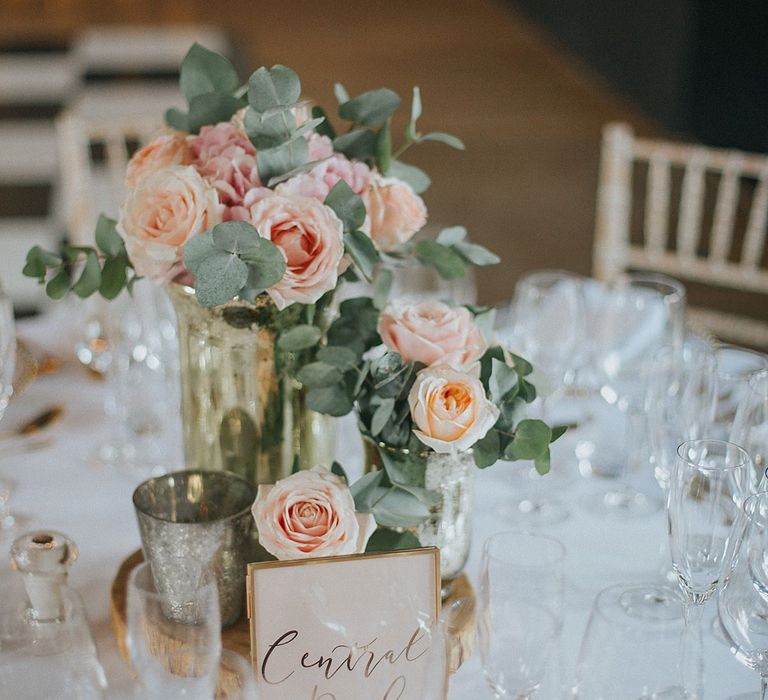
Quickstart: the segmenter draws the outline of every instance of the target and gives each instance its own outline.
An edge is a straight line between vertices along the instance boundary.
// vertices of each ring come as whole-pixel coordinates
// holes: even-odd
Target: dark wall
[[[673,133],[682,133],[709,144],[768,152],[768,2],[764,0],[509,0],[601,75],[611,85]]]

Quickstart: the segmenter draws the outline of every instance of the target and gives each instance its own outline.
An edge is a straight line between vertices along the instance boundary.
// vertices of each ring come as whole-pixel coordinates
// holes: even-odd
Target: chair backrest
[[[91,119],[67,109],[58,117],[56,122],[59,157],[61,165],[60,178],[63,213],[70,241],[76,245],[92,245],[96,220],[101,212],[115,217],[123,195],[125,173],[131,145],[144,143],[161,125],[157,117],[133,118],[127,120],[113,119]],[[93,157],[98,153],[100,158]]]
[[[592,273],[599,279],[608,279],[629,268],[659,271],[684,280],[749,292],[768,293],[768,269],[766,265],[766,225],[768,218],[768,156],[666,141],[636,138],[628,124],[612,123],[604,127]],[[639,243],[632,240],[633,189],[638,166],[647,168],[644,209]],[[673,172],[683,172],[679,200],[673,197]],[[737,219],[745,223],[737,227]]]

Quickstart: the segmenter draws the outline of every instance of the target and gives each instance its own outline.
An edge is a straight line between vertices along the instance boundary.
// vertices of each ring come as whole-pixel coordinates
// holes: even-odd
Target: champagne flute
[[[542,270],[525,275],[517,284],[511,317],[511,343],[514,349],[533,363],[537,376],[537,385],[541,398],[541,408],[544,420],[552,422],[551,407],[567,386],[573,383],[578,369],[582,362],[585,343],[585,310],[583,294],[583,278],[573,273],[557,270]],[[514,497],[505,505],[504,518],[516,523],[528,525],[552,524],[567,519],[571,513],[561,500],[552,497],[552,493],[563,491],[565,479],[561,470],[555,470],[544,479],[533,468],[513,470],[516,475],[514,492],[520,497]]]
[[[660,500],[649,496],[630,485],[629,478],[638,456],[648,451],[642,441],[647,433],[643,405],[654,352],[665,345],[680,351],[684,335],[686,296],[683,285],[670,277],[656,274],[630,273],[618,278],[610,287],[611,294],[594,339],[594,357],[600,380],[600,394],[608,405],[615,407],[623,419],[625,427],[624,452],[618,470],[614,469],[618,483],[588,496],[583,503],[590,513],[628,517],[646,516],[660,507]]]
[[[486,681],[497,699],[528,700],[534,698],[549,672],[552,660],[558,655],[563,616],[565,548],[556,539],[520,532],[501,532],[489,538],[484,545],[480,591],[478,631],[482,664]]]
[[[755,373],[768,369],[768,356],[749,349],[731,345],[721,345],[715,350],[717,365],[717,377],[718,383],[717,398],[711,428],[709,432],[710,436],[718,439],[727,440],[731,432],[738,407],[749,391],[749,380]]]
[[[724,441],[703,439],[683,442],[678,449],[678,456],[672,476],[668,504],[669,531],[673,568],[686,601],[682,664],[684,686],[691,697],[700,700],[703,696],[702,618],[704,606],[716,592],[721,582],[722,569],[727,557],[727,546],[730,530],[745,498],[749,495],[754,477],[754,471],[748,454],[740,447]]]
[[[199,581],[184,591],[174,590],[172,595],[167,595],[156,587],[150,563],[146,562],[134,569],[129,578],[127,597],[127,643],[130,659],[146,697],[181,697],[193,700],[212,700],[216,690],[221,650],[221,627],[217,587],[212,575],[203,575]],[[173,619],[166,613],[183,610],[184,622]]]
[[[9,404],[13,391],[13,384],[16,356],[16,335],[13,308],[11,301],[0,284],[0,420],[2,419]],[[8,504],[12,491],[11,483],[0,478],[0,533],[15,528],[17,524],[17,518],[9,509]]]
[[[762,481],[768,465],[768,370],[762,370],[752,374],[748,381],[748,387],[739,404],[730,433],[730,441],[743,447],[750,456],[756,470],[758,481]]]
[[[768,545],[768,492],[761,492],[750,497],[745,501],[743,510],[731,532],[730,557],[724,564],[723,584],[718,596],[718,613],[720,622],[732,652],[741,663],[760,674],[760,693],[735,696],[732,700],[768,700],[768,580],[766,562],[766,553]]]

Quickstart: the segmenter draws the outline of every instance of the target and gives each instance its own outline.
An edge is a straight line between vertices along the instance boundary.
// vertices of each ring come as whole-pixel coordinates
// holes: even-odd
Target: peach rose
[[[468,450],[494,426],[499,416],[499,409],[487,399],[482,382],[473,374],[446,366],[438,366],[425,369],[419,372],[408,398],[412,418],[418,429],[413,431],[419,440],[438,453]]]
[[[368,540],[377,527],[372,514],[356,513],[353,498],[349,489],[342,479],[323,467],[315,466],[311,470],[298,472],[279,481],[274,485],[260,485],[252,511],[258,531],[260,544],[279,560],[287,560],[363,553]]]
[[[315,199],[297,196],[293,197],[274,195],[259,202],[251,210],[251,221],[262,237],[272,241],[282,251],[287,263],[287,268],[282,280],[267,290],[278,308],[282,309],[295,302],[308,304],[316,302],[323,294],[336,286],[341,262],[344,255],[343,224],[333,211]]]
[[[182,258],[182,246],[193,236],[210,228],[220,221],[219,206],[215,191],[204,182],[193,167],[172,166],[153,173],[142,179],[136,188],[129,190],[121,207],[117,228],[124,240],[130,259],[139,275],[155,279],[165,280]]]
[[[487,348],[484,337],[473,321],[471,313],[465,307],[451,307],[439,301],[425,301],[420,303],[406,305],[391,303],[381,313],[378,324],[378,331],[384,343],[390,350],[399,353],[404,362],[416,361],[429,365],[440,363],[460,368],[470,365],[480,358]]]
[[[372,178],[368,199],[367,209],[370,220],[370,235],[380,250],[387,252],[395,249],[412,238],[426,223],[427,210],[423,201],[408,184],[396,178],[385,178],[377,175]]]
[[[160,169],[174,165],[188,165],[192,159],[192,151],[185,134],[170,129],[166,129],[157,134],[151,141],[134,153],[127,166],[125,182],[127,188],[133,188],[138,184],[140,179]]]

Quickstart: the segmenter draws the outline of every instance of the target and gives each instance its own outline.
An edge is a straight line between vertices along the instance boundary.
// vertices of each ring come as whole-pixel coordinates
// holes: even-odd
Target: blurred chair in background
[[[768,156],[665,141],[636,138],[628,124],[611,123],[604,130],[593,259],[593,273],[598,279],[607,280],[628,269],[652,270],[671,275],[681,280],[734,291],[768,295],[768,265],[766,249],[766,226],[768,219]],[[751,346],[768,348],[768,321],[706,308],[695,308],[688,311],[692,320],[718,336]],[[645,190],[644,211],[633,201],[637,192]],[[644,170],[648,171],[645,182],[638,182]]]

